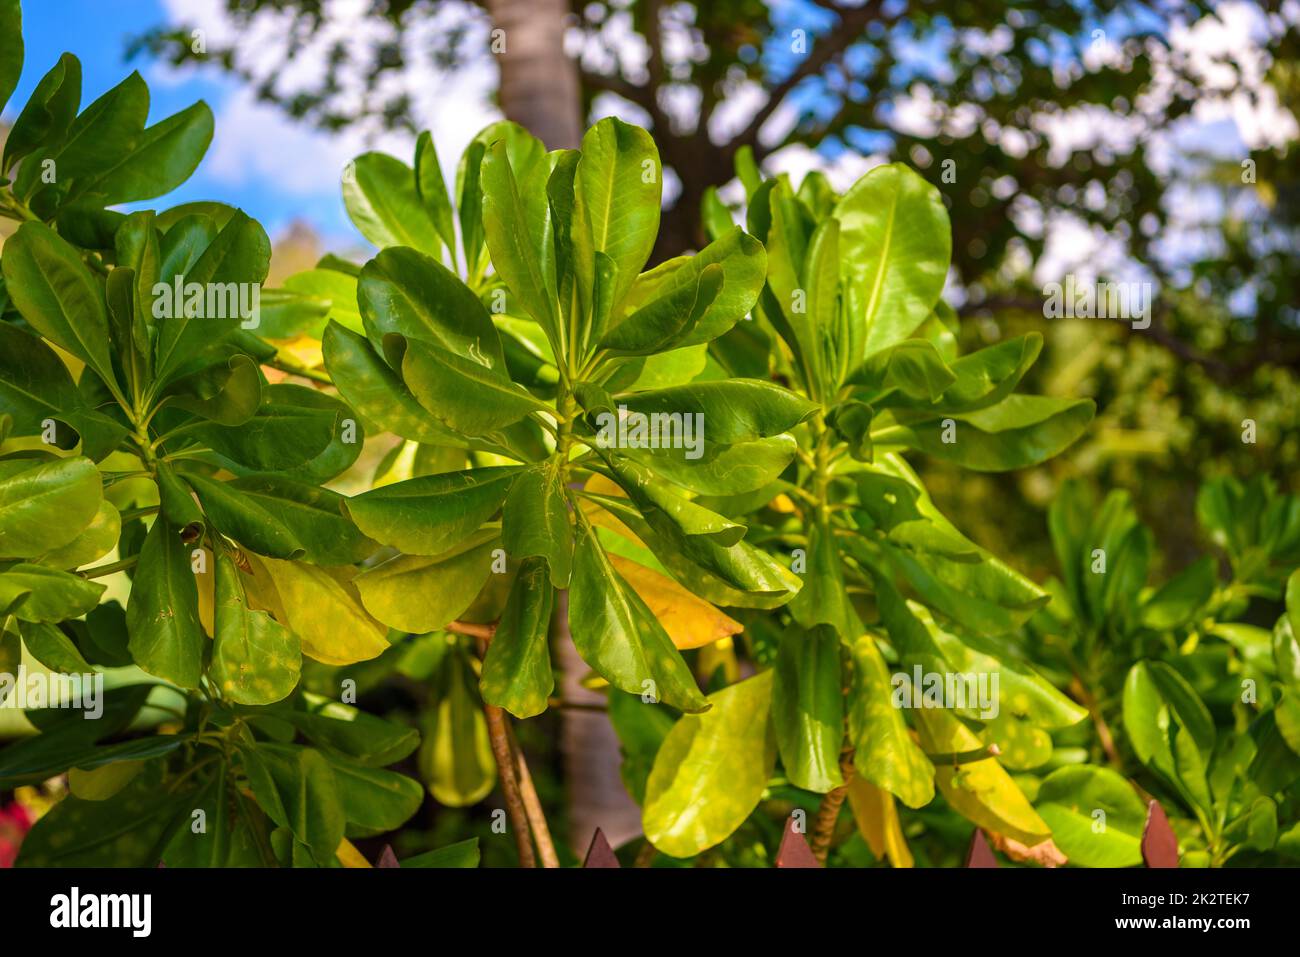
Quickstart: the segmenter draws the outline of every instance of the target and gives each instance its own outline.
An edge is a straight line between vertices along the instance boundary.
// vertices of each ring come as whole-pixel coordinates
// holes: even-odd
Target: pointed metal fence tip
[[[1177,868],[1179,863],[1177,838],[1161,805],[1155,800],[1150,800],[1148,807],[1148,814],[1141,841],[1141,852],[1146,868]]]
[[[583,864],[583,868],[620,868],[621,866],[614,852],[599,826],[594,833]]]
[[[803,834],[796,830],[793,816],[787,821],[775,862],[776,868],[818,868],[822,866],[816,858]]]
[[[986,838],[982,829],[977,827],[973,833],[967,854],[965,864],[965,868],[997,868],[999,864]]]
[[[385,845],[382,851],[376,866],[378,868],[400,868],[400,864],[393,851],[390,845]]]

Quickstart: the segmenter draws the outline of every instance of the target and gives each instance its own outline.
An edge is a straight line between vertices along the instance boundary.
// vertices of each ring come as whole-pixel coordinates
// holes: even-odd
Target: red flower
[[[8,805],[0,808],[0,868],[12,867],[23,838],[34,822],[26,808],[16,802],[12,802]]]

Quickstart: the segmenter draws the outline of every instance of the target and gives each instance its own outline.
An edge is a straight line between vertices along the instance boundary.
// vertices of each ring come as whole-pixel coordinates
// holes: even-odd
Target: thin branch
[[[487,720],[491,746],[497,765],[508,815],[518,851],[521,867],[536,868],[536,860],[530,837],[531,829],[527,812],[516,775],[516,769],[503,709],[486,703],[484,707]]]
[[[474,637],[482,639],[486,642],[490,642],[494,635],[497,626],[495,622],[485,624],[456,621],[449,622],[445,630],[450,632]]]
[[[544,868],[559,868],[559,861],[540,800],[530,774],[525,756],[508,721],[504,720],[506,731],[512,751],[515,757],[515,767],[522,799],[531,829]]]
[[[727,155],[733,155],[742,145],[754,146],[757,142],[759,131],[788,95],[805,79],[817,74],[835,58],[860,38],[867,25],[878,16],[882,0],[874,0],[858,8],[841,8],[833,5],[829,7],[841,17],[840,23],[829,32],[816,39],[807,55],[786,78],[770,89],[767,102],[759,109],[746,127],[726,147]]]

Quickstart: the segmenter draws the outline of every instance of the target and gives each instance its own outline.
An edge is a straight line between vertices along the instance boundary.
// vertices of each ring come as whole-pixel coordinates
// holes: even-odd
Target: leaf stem
[[[80,573],[84,579],[92,579],[106,576],[133,567],[138,561],[138,556],[133,556],[113,563],[94,567]]]
[[[559,868],[559,861],[540,800],[530,774],[525,756],[508,721],[504,721],[509,743],[515,758],[515,768],[522,798],[532,833],[544,868]]]

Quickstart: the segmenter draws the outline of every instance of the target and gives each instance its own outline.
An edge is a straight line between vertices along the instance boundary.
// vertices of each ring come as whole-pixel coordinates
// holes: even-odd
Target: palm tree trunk
[[[494,32],[492,38],[500,69],[499,102],[507,118],[523,125],[552,149],[580,146],[584,120],[576,66],[564,51],[564,33],[569,10],[567,0],[487,0]],[[621,784],[619,744],[606,715],[595,710],[564,708],[561,717],[561,749],[569,799],[569,844],[580,858],[597,827],[601,827],[614,847],[640,833],[640,811]],[[552,631],[562,702],[601,706],[605,696],[583,688],[579,682],[589,669],[577,654],[569,633],[566,594],[561,592]]]
[[[499,60],[500,74],[499,94],[502,108],[508,118],[526,127],[551,149],[579,147],[582,134],[581,102],[576,65],[565,55],[563,43],[567,17],[569,13],[567,0],[487,0],[493,26],[492,47]]]

